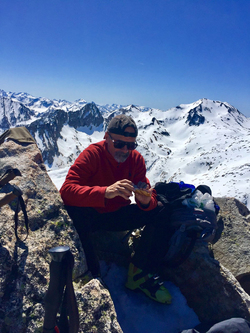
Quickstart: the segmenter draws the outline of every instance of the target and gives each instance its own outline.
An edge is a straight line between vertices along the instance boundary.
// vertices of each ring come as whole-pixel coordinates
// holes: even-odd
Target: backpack
[[[157,199],[162,205],[162,209],[159,213],[160,219],[162,214],[164,215],[165,207],[170,215],[168,219],[168,239],[167,250],[163,259],[164,264],[169,267],[176,267],[183,263],[190,255],[198,239],[207,242],[212,242],[217,228],[217,219],[216,217],[219,211],[219,207],[214,201],[210,187],[206,185],[201,185],[196,188],[194,185],[190,184],[172,182],[168,183],[164,182],[157,182],[154,187],[157,193]]]

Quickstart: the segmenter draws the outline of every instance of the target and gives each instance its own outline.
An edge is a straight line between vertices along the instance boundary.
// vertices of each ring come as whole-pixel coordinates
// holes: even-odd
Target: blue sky
[[[244,0],[69,0],[1,0],[0,13],[0,89],[15,92],[26,92],[38,97],[45,97],[53,99],[65,99],[71,101],[82,98],[89,102],[93,101],[99,104],[133,104],[153,107],[165,110],[180,104],[191,103],[202,98],[229,102],[250,118],[250,0]]]

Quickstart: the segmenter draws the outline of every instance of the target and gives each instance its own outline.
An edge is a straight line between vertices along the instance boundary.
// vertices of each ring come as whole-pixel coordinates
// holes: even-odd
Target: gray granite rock
[[[61,245],[69,246],[75,261],[73,273],[73,278],[80,277],[87,269],[85,258],[78,235],[64,207],[59,193],[46,172],[41,153],[36,144],[22,144],[9,140],[0,145],[0,173],[9,168],[18,168],[22,175],[10,181],[11,185],[15,184],[22,190],[29,220],[30,230],[26,240],[23,225],[24,220],[21,210],[19,214],[20,226],[17,231],[22,241],[17,241],[14,232],[14,210],[16,206],[15,200],[0,209],[0,332],[20,333],[25,332],[41,332],[44,318],[44,299],[49,283],[49,266],[51,259],[47,252],[50,248]],[[88,284],[74,283],[74,287],[80,315],[80,327],[79,332],[122,332],[117,320],[112,300],[108,291],[102,286],[98,280],[92,280]],[[8,186],[2,188],[0,192],[0,198],[4,196],[9,190]]]
[[[212,249],[215,260],[216,259],[224,266],[238,279],[245,290],[250,294],[250,221],[250,213],[246,206],[236,199],[234,198],[216,198],[217,201],[221,208],[218,222],[221,236],[215,244],[214,244]]]
[[[165,278],[173,282],[181,291],[187,300],[188,305],[194,310],[202,323],[206,323],[211,325],[217,322],[234,317],[241,317],[250,320],[250,296],[246,293],[232,273],[227,269],[218,261],[212,258],[209,253],[208,247],[204,244],[197,244],[190,256],[187,260],[178,267],[174,268],[168,268],[164,270],[164,274]]]

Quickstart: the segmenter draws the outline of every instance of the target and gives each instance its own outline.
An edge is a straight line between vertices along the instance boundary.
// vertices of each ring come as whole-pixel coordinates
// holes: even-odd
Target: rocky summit
[[[44,164],[42,155],[35,142],[31,143],[18,142],[7,137],[0,147],[0,169],[2,174],[10,168],[16,168],[21,172],[17,177],[1,188],[0,199],[9,193],[11,186],[17,185],[22,191],[29,221],[29,236],[25,238],[26,233],[23,227],[24,220],[21,210],[19,214],[19,225],[17,229],[19,240],[16,238],[13,218],[16,205],[15,200],[1,207],[0,212],[1,239],[0,252],[0,331],[13,333],[30,332],[41,332],[45,313],[44,302],[50,280],[50,268],[51,258],[48,254],[48,250],[56,246],[69,246],[74,257],[73,282],[79,314],[79,332],[103,332],[122,333],[110,293],[101,280],[93,279],[85,285],[81,277],[87,270],[84,254],[76,231],[64,208],[58,191],[49,177]],[[211,251],[206,244],[199,242],[186,262],[174,269],[166,269],[164,273],[166,278],[180,288],[188,303],[194,309],[202,324],[210,324],[233,317],[241,317],[250,320],[250,297],[240,284],[240,276],[250,274],[246,264],[249,254],[245,252],[243,244],[247,244],[249,237],[248,225],[249,213],[248,209],[241,203],[232,204],[232,198],[216,198],[221,207],[218,223],[217,236]],[[108,235],[105,235],[102,243],[99,234],[98,249],[101,256],[105,252],[105,260],[117,260],[117,253],[119,258],[119,263],[127,263],[127,259],[132,250],[129,244],[125,246],[111,238],[113,243],[110,247]],[[233,227],[241,224],[245,229],[238,233],[232,232]],[[235,246],[232,260],[228,259],[231,248],[232,241]],[[229,240],[224,240],[223,234],[228,235]],[[232,264],[237,260],[237,265]]]
[[[51,258],[48,253],[49,249],[59,246],[69,246],[74,258],[73,280],[79,281],[74,283],[75,294],[78,306],[80,326],[79,332],[109,332],[118,333],[122,332],[117,319],[113,303],[108,291],[99,280],[93,280],[84,286],[78,278],[87,270],[85,258],[78,236],[72,223],[63,207],[60,195],[47,173],[40,150],[35,143],[22,143],[8,139],[0,145],[0,165],[1,175],[10,168],[17,168],[21,174],[0,189],[0,199],[4,198],[11,190],[11,186],[16,185],[22,190],[29,222],[29,234],[25,240],[26,230],[24,226],[24,219],[21,209],[19,213],[19,222],[17,232],[20,241],[15,236],[14,212],[16,208],[16,199],[0,208],[0,228],[1,232],[0,255],[0,333],[42,332],[45,311],[44,306],[44,300],[50,281],[50,268]]]
[[[6,136],[0,145],[0,177],[10,168],[17,168],[21,173],[0,189],[0,200],[10,193],[14,185],[21,189],[29,221],[29,234],[26,239],[25,221],[21,209],[18,214],[19,221],[16,239],[14,218],[17,207],[17,198],[0,208],[1,243],[0,250],[0,332],[41,332],[45,313],[45,298],[50,280],[50,268],[51,258],[48,253],[49,249],[58,246],[69,246],[74,258],[73,281],[79,314],[79,332],[122,332],[112,298],[106,286],[101,280],[93,279],[86,284],[81,277],[87,270],[84,254],[76,231],[64,207],[58,191],[66,175],[68,169],[80,152],[91,143],[102,140],[108,122],[116,114],[125,113],[132,116],[135,120],[139,129],[138,148],[145,158],[148,176],[152,185],[158,181],[183,181],[197,186],[201,184],[209,185],[220,208],[216,238],[212,245],[198,241],[188,260],[175,269],[164,268],[164,278],[178,287],[190,307],[194,310],[202,324],[211,325],[216,322],[233,317],[241,317],[250,320],[250,302],[249,229],[250,212],[249,193],[250,189],[248,156],[250,120],[228,103],[203,99],[190,104],[183,104],[165,111],[132,105],[126,106],[117,105],[103,106],[81,100],[74,103],[37,98],[24,93],[17,94],[0,91],[0,135],[11,128],[25,128],[32,139],[28,142],[22,142]],[[94,237],[100,259],[127,267],[131,255],[138,239],[139,231],[125,243],[120,243],[125,234],[98,233]]]

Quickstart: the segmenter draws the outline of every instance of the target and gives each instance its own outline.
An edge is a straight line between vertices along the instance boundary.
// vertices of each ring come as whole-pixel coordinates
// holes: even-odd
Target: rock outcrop
[[[239,273],[241,276],[249,272],[248,260],[250,251],[247,247],[249,243],[250,236],[247,216],[249,212],[247,208],[237,200],[232,198],[215,198],[220,207],[220,211],[218,217],[218,228],[212,249],[204,242],[198,241],[188,260],[178,267],[173,269],[169,268],[165,270],[165,277],[169,279],[180,288],[181,291],[186,298],[189,305],[199,317],[200,321],[211,326],[215,323],[224,320],[234,317],[241,317],[250,320],[250,297],[242,285],[238,282]]]
[[[218,224],[221,236],[213,246],[212,252],[214,257],[234,275],[241,284],[245,291],[250,294],[250,211],[241,202],[234,198],[216,198],[217,201],[221,208]]]
[[[185,297],[189,306],[194,310],[202,323],[207,324],[211,326],[216,323],[234,317],[241,317],[250,320],[250,296],[246,293],[232,273],[217,261],[210,257],[208,248],[201,244],[196,246],[188,259],[177,268],[165,269],[165,278],[171,281],[178,286]]]
[[[194,310],[202,324],[209,327],[218,322],[234,317],[241,317],[250,320],[250,297],[244,285],[235,272],[248,272],[247,268],[248,258],[243,255],[246,253],[249,239],[248,222],[248,210],[243,204],[236,200],[231,198],[216,198],[216,201],[221,207],[218,217],[218,228],[215,240],[216,244],[212,245],[212,249],[207,243],[198,240],[192,253],[188,259],[178,267],[174,268],[164,268],[164,279],[173,282],[181,291],[187,300],[188,305]],[[95,236],[96,246],[102,259],[111,261],[116,260],[119,264],[127,265],[129,256],[133,250],[133,246],[129,246],[120,241],[125,234],[114,235],[116,234],[109,232],[107,237],[103,240],[98,233]],[[226,221],[231,221],[230,226],[230,231],[233,230],[234,223],[237,230],[238,237],[237,241],[233,238],[238,250],[239,244],[244,245],[244,251],[235,251],[233,256],[230,249],[232,234],[227,241],[228,234],[225,230],[225,226],[229,223]],[[116,245],[114,248],[107,243],[107,239],[111,237]],[[229,247],[226,247],[224,253],[221,253],[222,243],[229,243]],[[130,241],[137,242],[137,236],[130,237]]]
[[[53,247],[61,245],[68,245],[74,257],[75,263],[73,274],[74,278],[79,277],[87,270],[85,258],[79,238],[71,221],[63,207],[60,195],[46,172],[41,153],[36,144],[19,143],[12,140],[8,140],[0,145],[0,168],[1,174],[9,168],[18,168],[22,176],[16,178],[9,183],[16,185],[22,190],[29,220],[30,231],[27,239],[22,241],[16,240],[14,229],[14,214],[15,200],[0,209],[0,232],[1,236],[0,251],[0,332],[19,333],[23,332],[32,333],[42,331],[44,315],[44,297],[48,288],[49,280],[49,264],[51,259],[47,251]],[[87,284],[74,283],[74,287],[80,316],[80,332],[106,332],[121,333],[122,331],[117,320],[113,303],[108,291],[98,280],[94,279]],[[18,228],[18,233],[21,239],[24,239],[25,233],[22,228]],[[0,192],[0,198],[4,196],[9,187],[3,187]],[[23,223],[22,212],[19,212],[19,222]]]
[[[64,209],[60,195],[47,174],[41,153],[36,144],[21,143],[11,140],[7,140],[0,145],[0,173],[9,168],[18,168],[22,174],[10,182],[22,189],[29,219],[30,230],[28,238],[22,241],[16,240],[14,229],[14,216],[15,200],[0,209],[0,232],[1,236],[0,251],[0,331],[4,333],[41,332],[43,324],[44,312],[44,299],[49,283],[49,268],[50,258],[47,251],[51,248],[60,245],[68,245],[74,255],[75,263],[73,274],[74,279],[81,276],[87,269],[85,258],[78,235],[67,213]],[[249,213],[245,206],[233,199],[228,198],[216,199],[220,206],[218,235],[212,253],[205,243],[199,242],[186,262],[174,269],[165,269],[164,274],[166,279],[171,281],[180,288],[190,307],[193,308],[202,323],[211,324],[233,317],[241,317],[250,320],[250,297],[238,281],[248,273],[248,253],[247,245],[249,240],[248,221]],[[108,291],[99,280],[94,279],[85,285],[78,278],[74,285],[80,318],[80,332],[91,333],[100,332],[122,333],[116,314],[112,300]],[[107,242],[106,236],[102,244],[99,240],[104,238],[99,235],[95,235],[100,255],[121,264],[127,263],[133,248],[120,242],[126,233],[119,233],[112,236],[112,242]],[[19,227],[18,232],[22,240],[25,235],[25,230]],[[0,189],[0,198],[8,191],[8,187]],[[23,219],[21,211],[18,217],[22,225]],[[232,251],[234,255],[230,258]]]

